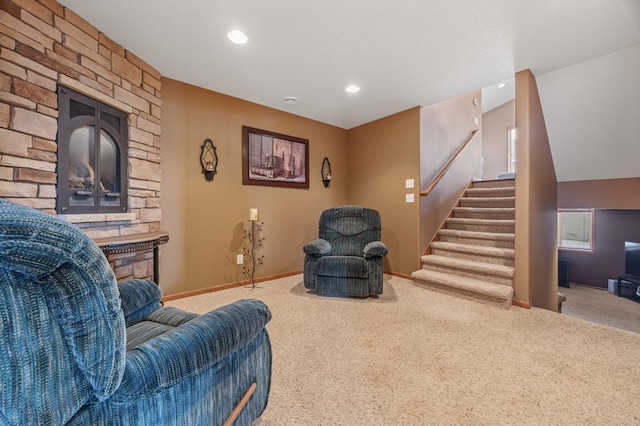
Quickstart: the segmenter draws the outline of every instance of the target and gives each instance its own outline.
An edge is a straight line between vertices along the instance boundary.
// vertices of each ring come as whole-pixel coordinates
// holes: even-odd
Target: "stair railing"
[[[420,192],[420,196],[427,196],[431,191],[444,176],[454,163],[460,156],[475,137],[479,131],[478,129],[474,129],[466,141],[451,158],[434,179],[426,188]]]

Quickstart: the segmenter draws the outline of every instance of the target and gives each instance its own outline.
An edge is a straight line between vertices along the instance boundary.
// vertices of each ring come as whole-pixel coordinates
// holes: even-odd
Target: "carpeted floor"
[[[354,299],[323,297],[310,294],[301,286],[302,276],[298,275],[259,284],[261,289],[236,288],[169,302],[165,304],[202,313],[241,298],[260,298],[272,309],[273,319],[268,325],[274,356],[272,386],[268,408],[254,426],[314,425],[640,425],[640,335],[535,308],[530,310],[513,307],[507,310],[435,292],[416,286],[409,280],[385,275],[385,293],[378,299]]]
[[[618,297],[610,293],[605,289],[598,289],[577,284],[572,283],[570,288],[559,287],[559,292],[563,293],[567,298],[562,307],[562,313],[566,315],[638,333],[640,333],[640,303],[628,299],[623,297]]]

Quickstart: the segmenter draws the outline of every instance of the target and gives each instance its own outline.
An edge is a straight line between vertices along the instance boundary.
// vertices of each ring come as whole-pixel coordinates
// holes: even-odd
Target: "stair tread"
[[[472,182],[472,188],[515,188],[515,177],[510,179],[491,179],[475,181]]]
[[[437,255],[430,255],[422,256],[422,262],[427,264],[431,263],[441,266],[445,266],[468,271],[476,271],[508,278],[512,278],[514,274],[514,267],[503,265],[483,262]]]
[[[447,218],[447,222],[457,223],[480,224],[506,225],[515,225],[515,219],[487,219],[465,218],[457,218]]]
[[[493,183],[497,183],[495,182],[501,183],[510,184],[508,183],[515,184],[515,177],[509,177],[507,178],[499,178],[481,179],[475,178],[472,180],[472,184]]]
[[[477,254],[495,257],[504,257],[513,258],[515,255],[515,250],[508,248],[491,247],[457,243],[440,241],[434,241],[431,245],[432,247],[452,251],[464,253]]]
[[[510,201],[515,200],[515,196],[511,196],[483,197],[470,197],[466,196],[462,198],[461,199],[461,200],[474,201],[486,202],[493,201]]]
[[[471,190],[467,190],[462,198],[483,199],[507,198],[515,197],[514,192],[503,189],[500,191],[495,191],[491,193],[484,192],[484,190],[480,191],[468,192]]]
[[[515,241],[515,233],[498,233],[475,231],[471,231],[452,229],[440,229],[439,232],[441,235],[458,237],[465,238],[496,240]]]
[[[466,189],[467,193],[492,193],[507,192],[514,191],[516,187],[512,186],[501,186],[503,187],[497,186],[499,187],[473,187]]]
[[[505,300],[513,298],[513,287],[471,278],[456,276],[456,275],[422,269],[412,273],[412,279],[430,282],[434,282],[441,286],[445,286],[469,292],[493,297]]]
[[[515,212],[515,207],[475,207],[461,206],[459,207],[454,207],[453,211],[458,211],[481,212],[506,212],[510,213]]]

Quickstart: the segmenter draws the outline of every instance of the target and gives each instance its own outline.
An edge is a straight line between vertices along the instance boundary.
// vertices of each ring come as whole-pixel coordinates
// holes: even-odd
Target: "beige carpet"
[[[566,315],[638,333],[640,333],[640,303],[622,297],[618,297],[610,293],[605,289],[599,289],[591,287],[583,286],[572,283],[570,288],[559,287],[559,292],[563,293],[567,298],[562,307],[562,313]]]
[[[274,317],[268,326],[272,341],[274,358],[272,386],[268,408],[254,426],[311,425],[640,425],[640,335],[539,309],[527,310],[515,307],[508,310],[458,298],[418,287],[409,280],[385,275],[385,298],[368,300],[322,297],[309,294],[301,287],[302,275],[260,283],[261,289],[252,290],[242,287],[174,301],[166,304],[201,313],[241,298],[261,298],[271,309]]]

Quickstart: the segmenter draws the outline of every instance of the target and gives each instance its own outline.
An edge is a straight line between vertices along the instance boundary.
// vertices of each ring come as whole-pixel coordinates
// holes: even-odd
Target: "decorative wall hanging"
[[[308,140],[244,126],[243,127],[243,185],[262,185],[309,189],[308,157]]]
[[[212,139],[206,139],[201,148],[200,162],[203,174],[205,175],[205,179],[209,181],[213,180],[214,176],[217,172],[218,158],[216,148],[213,144]]]
[[[332,178],[331,165],[327,157],[325,157],[322,164],[321,169],[321,174],[323,183],[325,188],[327,188],[328,187],[330,183]]]

